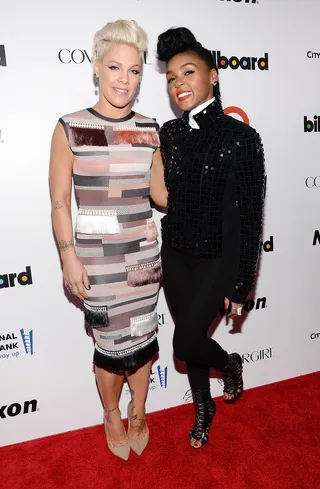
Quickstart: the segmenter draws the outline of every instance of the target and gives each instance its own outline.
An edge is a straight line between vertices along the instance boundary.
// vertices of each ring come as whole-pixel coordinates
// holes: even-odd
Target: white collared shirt
[[[196,129],[200,129],[199,125],[198,124],[195,120],[193,116],[194,116],[201,112],[202,111],[211,104],[212,104],[215,99],[215,97],[214,97],[209,100],[201,104],[195,108],[190,111],[189,116],[189,124],[191,128]]]

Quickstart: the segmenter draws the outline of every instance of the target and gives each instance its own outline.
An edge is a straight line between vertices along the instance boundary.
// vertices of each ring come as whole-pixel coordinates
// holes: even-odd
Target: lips
[[[177,97],[179,101],[183,101],[190,97],[192,94],[192,92],[190,91],[182,91],[184,92],[179,92],[177,93]]]
[[[120,88],[113,87],[113,88],[116,92],[116,93],[120,95],[124,95],[128,94],[128,90]]]

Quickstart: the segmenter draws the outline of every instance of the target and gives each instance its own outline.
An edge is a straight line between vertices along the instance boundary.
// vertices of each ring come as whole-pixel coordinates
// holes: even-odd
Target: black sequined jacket
[[[223,256],[227,250],[233,257],[237,254],[235,279],[230,291],[229,298],[236,303],[244,303],[253,287],[260,248],[262,228],[264,189],[264,151],[259,134],[251,127],[223,113],[221,106],[215,100],[211,105],[193,117],[201,129],[191,129],[189,122],[189,113],[184,113],[181,118],[169,121],[163,125],[160,131],[161,150],[165,171],[165,180],[168,191],[168,201],[167,214],[162,220],[162,236],[163,242],[182,252],[197,256],[209,258],[218,258]]]

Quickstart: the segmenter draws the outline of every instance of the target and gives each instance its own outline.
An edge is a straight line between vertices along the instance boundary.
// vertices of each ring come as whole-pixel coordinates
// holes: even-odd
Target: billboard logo
[[[258,0],[219,0],[222,1],[230,2],[232,1],[236,3],[238,3],[242,2],[248,4],[257,4],[258,2]]]
[[[7,65],[6,58],[5,47],[4,45],[0,45],[0,66],[2,66],[6,67]]]
[[[33,355],[33,330],[29,331],[29,333],[25,333],[24,329],[22,328],[20,331],[20,333],[26,354],[30,354]]]
[[[226,69],[229,67],[234,70],[240,68],[243,70],[255,70],[257,66],[257,68],[261,70],[269,70],[269,66],[268,53],[265,53],[264,57],[259,58],[255,57],[250,57],[244,56],[240,58],[233,56],[229,58],[225,56],[221,55],[221,51],[212,51],[212,54],[214,62],[217,65],[218,69]]]
[[[32,280],[31,267],[27,266],[25,272],[22,272],[17,275],[16,273],[12,273],[4,275],[0,275],[0,289],[5,288],[15,287],[16,283],[15,282],[16,279],[18,283],[19,284],[23,286],[28,285],[32,285],[33,281]]]
[[[273,252],[274,250],[274,237],[272,236],[270,236],[270,239],[266,241],[261,243],[261,249],[262,247],[265,252]]]
[[[168,375],[168,367],[165,367],[163,370],[159,365],[157,368],[160,385],[160,387],[165,388],[167,388],[168,382],[167,383]]]
[[[320,116],[316,116],[315,114],[313,121],[309,120],[308,120],[307,116],[304,116],[304,132],[309,132],[307,133],[314,132],[320,132]]]

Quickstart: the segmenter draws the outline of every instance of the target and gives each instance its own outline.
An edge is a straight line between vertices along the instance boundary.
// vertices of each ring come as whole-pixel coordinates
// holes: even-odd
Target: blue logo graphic
[[[168,367],[165,367],[163,370],[159,365],[157,368],[159,380],[160,382],[160,386],[164,388],[167,388],[168,369]]]
[[[20,332],[24,347],[26,354],[31,354],[32,356],[34,352],[33,349],[33,330],[29,331],[29,333],[25,333],[24,329],[21,329]]]

